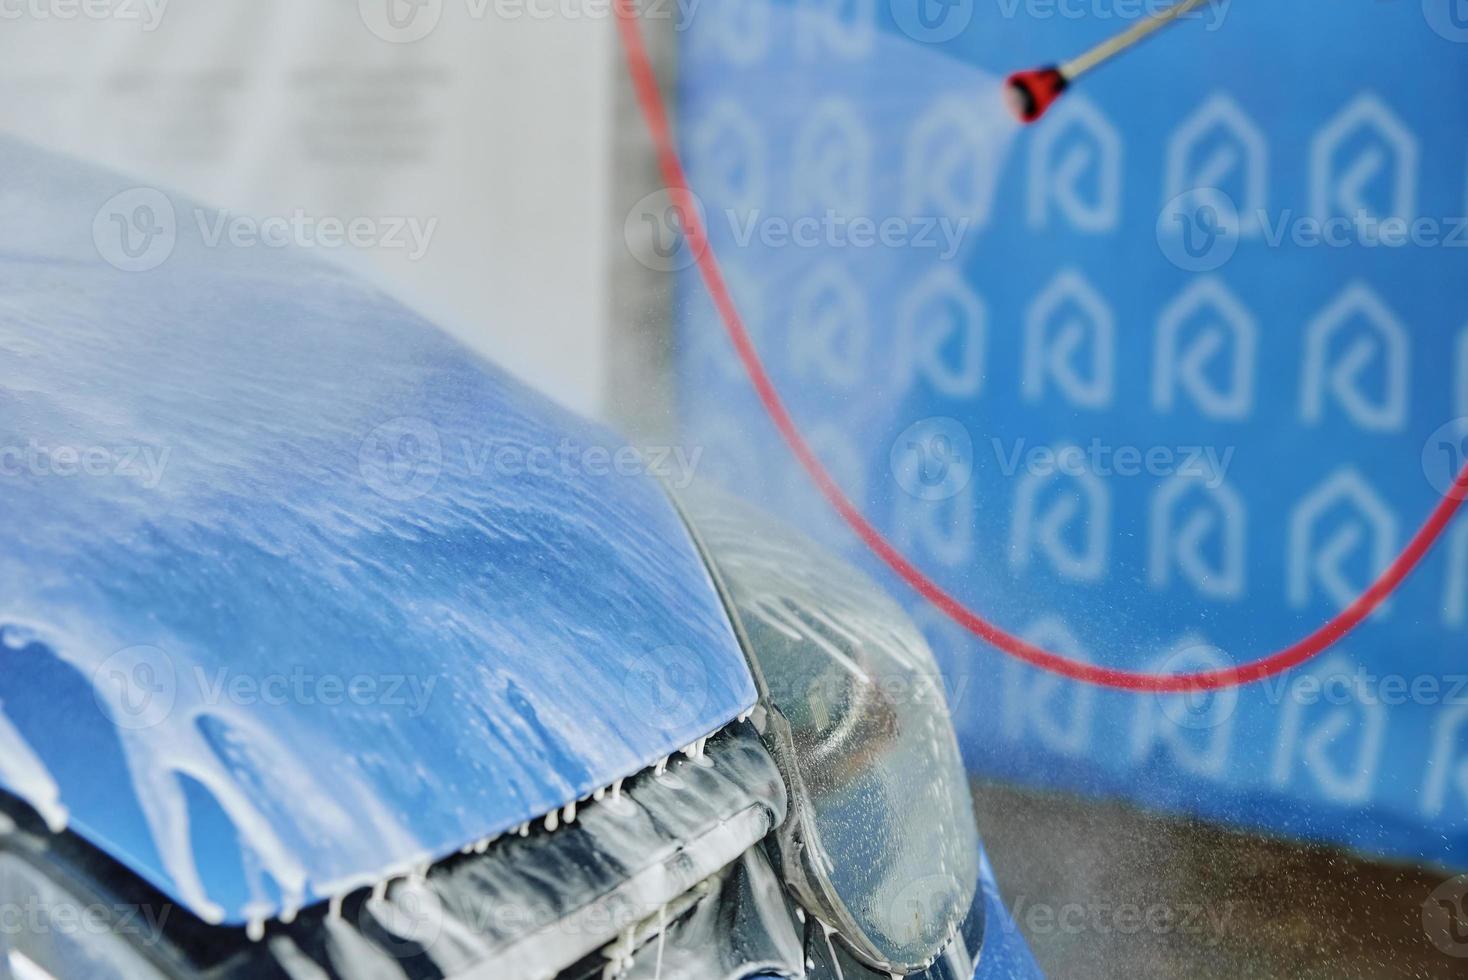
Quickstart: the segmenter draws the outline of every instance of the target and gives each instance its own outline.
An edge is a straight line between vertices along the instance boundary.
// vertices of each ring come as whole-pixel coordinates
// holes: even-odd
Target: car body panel
[[[35,805],[207,920],[233,922],[273,916],[429,861],[562,807],[718,729],[755,703],[755,685],[708,575],[662,487],[609,435],[526,389],[360,279],[293,251],[210,242],[219,217],[183,199],[7,141],[1,143],[0,448],[0,786]]]

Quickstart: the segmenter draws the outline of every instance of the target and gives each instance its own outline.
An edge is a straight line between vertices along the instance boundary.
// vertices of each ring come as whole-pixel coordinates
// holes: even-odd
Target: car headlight
[[[762,735],[788,783],[791,806],[777,839],[783,875],[795,898],[871,966],[898,974],[919,971],[935,959],[969,913],[979,884],[980,856],[971,800],[937,666],[920,633],[898,606],[865,576],[778,524],[724,494],[700,489],[682,502],[724,594],[762,688]]]

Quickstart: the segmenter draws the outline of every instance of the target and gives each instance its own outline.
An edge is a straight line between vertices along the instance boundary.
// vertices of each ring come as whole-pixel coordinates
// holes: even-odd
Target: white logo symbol
[[[703,660],[685,648],[677,646],[665,646],[653,650],[637,659],[629,668],[623,683],[623,695],[630,717],[644,722],[649,728],[665,732],[681,732],[697,720],[709,699],[709,679]]]
[[[641,198],[628,213],[624,221],[624,240],[634,258],[645,267],[656,272],[674,272],[690,267],[698,261],[701,249],[708,245],[705,239],[697,239],[699,249],[695,249],[691,232],[696,228],[707,233],[708,225],[704,206],[696,194],[686,189],[678,195],[661,188]]]
[[[1458,43],[1468,43],[1468,0],[1422,0],[1422,7],[1425,18],[1432,29],[1443,38]],[[1467,935],[1464,942],[1468,943]]]
[[[1237,207],[1229,196],[1215,188],[1202,187],[1185,191],[1169,200],[1159,213],[1154,233],[1162,254],[1177,268],[1190,272],[1211,272],[1228,263],[1236,252],[1239,240],[1238,231],[1240,224]]]
[[[866,291],[841,264],[825,263],[815,269],[800,287],[794,296],[789,346],[791,367],[802,377],[818,372],[827,383],[837,387],[854,388],[864,379],[867,344],[869,335]]]
[[[1232,198],[1240,203],[1246,217],[1234,231],[1245,237],[1255,237],[1262,231],[1260,215],[1267,207],[1268,147],[1262,132],[1229,96],[1220,93],[1213,96],[1176,130],[1168,146],[1165,199],[1172,199],[1189,191],[1208,188],[1222,189],[1231,174],[1240,173],[1238,184]]]
[[[974,227],[982,227],[989,219],[1004,144],[980,109],[977,100],[949,96],[940,99],[917,120],[907,138],[904,154],[902,211],[909,215],[934,214],[957,218],[966,216]]]
[[[398,44],[415,42],[427,36],[437,27],[443,12],[443,0],[358,0],[359,13],[363,22],[372,33],[382,40]]]
[[[963,32],[970,22],[973,14],[974,0],[889,0],[890,9],[894,20],[902,31],[914,40],[924,43],[940,43],[953,39]]]
[[[1139,699],[1132,732],[1131,751],[1133,762],[1145,762],[1161,745],[1183,770],[1202,776],[1215,777],[1224,772],[1231,746],[1239,689],[1232,687],[1220,690],[1174,693]],[[1153,672],[1174,675],[1226,669],[1235,665],[1221,649],[1195,637],[1188,637],[1176,644],[1154,666]]]
[[[874,38],[875,22],[875,0],[800,0],[797,4],[797,42],[802,56],[817,56],[824,48],[844,58],[857,59],[869,53]]]
[[[920,375],[938,393],[951,398],[969,398],[978,395],[983,384],[987,338],[987,312],[981,299],[955,271],[946,266],[937,268],[905,295],[899,306],[897,346],[898,375],[905,391]]]
[[[1159,320],[1156,343],[1153,406],[1160,412],[1172,412],[1178,388],[1183,389],[1203,414],[1214,419],[1238,420],[1246,418],[1253,409],[1258,328],[1255,318],[1220,280],[1210,277],[1195,281],[1164,309]],[[1226,380],[1220,385],[1209,379],[1209,367],[1221,360],[1227,368]],[[1190,343],[1179,342],[1184,327],[1199,324]]]
[[[1177,475],[1164,482],[1158,490],[1152,503],[1149,581],[1156,590],[1170,587],[1174,563],[1187,581],[1201,594],[1214,599],[1227,600],[1241,598],[1246,587],[1246,508],[1238,493],[1229,484],[1221,483],[1214,489],[1193,478]],[[1215,534],[1219,544],[1219,559],[1215,562],[1207,558],[1209,538]],[[1191,496],[1197,502],[1179,516],[1180,505]]]
[[[1407,425],[1408,405],[1409,341],[1403,324],[1368,287],[1355,282],[1306,326],[1301,405],[1302,418],[1308,425],[1321,423],[1327,390],[1350,418],[1364,430],[1382,432],[1399,431]],[[1366,391],[1368,369],[1376,366],[1381,394],[1374,397]],[[1333,345],[1335,338],[1355,323],[1366,330],[1357,330],[1347,345]]]
[[[1454,958],[1468,958],[1468,875],[1458,875],[1439,884],[1423,903],[1421,917],[1424,932],[1433,944],[1442,952]]]
[[[1464,803],[1468,803],[1468,752],[1459,753],[1463,746],[1460,737],[1468,720],[1468,705],[1460,705],[1447,709],[1433,712],[1435,719],[1431,754],[1428,761],[1421,801],[1423,816],[1435,819],[1444,813],[1450,789],[1455,790]]]
[[[1104,578],[1108,560],[1110,513],[1110,496],[1108,488],[1094,473],[1084,472],[1078,475],[1066,475],[1057,471],[1046,474],[1027,473],[1018,486],[1011,540],[1011,563],[1018,570],[1028,569],[1035,550],[1041,551],[1058,574],[1072,580],[1093,582]],[[1069,487],[1054,495],[1048,507],[1041,511],[1040,496],[1053,484],[1062,481]],[[1077,446],[1055,446],[1055,453],[1075,454],[1080,451]],[[1067,529],[1077,529],[1081,533],[1068,536]]]
[[[177,242],[177,218],[173,204],[165,194],[153,188],[140,187],[124,191],[110,198],[95,215],[92,230],[94,243],[100,257],[117,269],[127,272],[145,272],[161,266],[172,254]]]
[[[400,502],[414,500],[430,492],[437,483],[443,464],[442,444],[437,428],[424,418],[399,417],[379,425],[370,432],[359,448],[359,471],[368,487],[385,498]]]
[[[765,185],[767,156],[765,142],[758,123],[742,108],[730,100],[723,100],[710,108],[694,129],[689,139],[691,165],[696,176],[692,184],[719,207],[746,214],[762,207],[766,201]]]
[[[1447,625],[1451,627],[1460,627],[1468,625],[1468,521],[1459,520],[1453,532],[1448,560],[1449,572],[1444,603],[1444,612]]]
[[[925,554],[946,567],[966,567],[971,565],[974,548],[973,526],[974,508],[972,483],[965,477],[960,466],[955,465],[951,471],[954,475],[954,482],[944,489],[953,491],[938,499],[928,496],[905,494],[894,495],[894,515],[899,547],[912,555]]]
[[[140,645],[117,651],[104,660],[93,674],[94,698],[105,716],[118,728],[133,731],[149,729],[163,722],[171,714],[177,695],[177,674],[171,657],[164,651],[154,646]]]
[[[1006,657],[1003,667],[1005,698],[1003,703],[1002,722],[1007,737],[1015,742],[1023,739],[1027,732],[1048,749],[1069,757],[1083,757],[1089,744],[1094,708],[1095,688],[1090,685],[1075,684],[1048,672],[1041,672]],[[1024,632],[1023,637],[1026,641],[1057,652],[1077,662],[1089,663],[1090,659],[1080,642],[1063,622],[1046,616]]]
[[[759,3],[710,4],[699,12],[700,23],[704,26],[696,34],[696,43],[701,49],[709,44],[715,44],[727,62],[746,66],[762,59],[769,48],[771,5]]]
[[[1359,804],[1369,800],[1380,762],[1386,728],[1386,707],[1378,700],[1364,698],[1347,659],[1339,657],[1330,659],[1292,682],[1281,713],[1281,728],[1273,765],[1272,778],[1274,785],[1283,789],[1293,782],[1296,759],[1303,761],[1303,769],[1329,800],[1344,804]],[[1306,676],[1343,682],[1312,685],[1311,690],[1350,691],[1349,704],[1339,703],[1343,697],[1321,698],[1306,697],[1302,683]],[[1305,717],[1308,700],[1321,709],[1311,723]]]
[[[1077,230],[1095,233],[1110,231],[1118,225],[1120,212],[1122,143],[1114,126],[1086,98],[1073,94],[1055,110],[1032,144],[1029,171],[1029,223],[1038,229],[1049,226],[1051,202]]]
[[[910,495],[922,500],[935,501],[951,498],[966,488],[972,477],[974,457],[972,438],[966,427],[955,418],[933,417],[918,421],[907,427],[894,442],[889,453],[889,464],[895,480]]]
[[[1338,216],[1353,218],[1363,214],[1382,220],[1393,216],[1409,223],[1416,215],[1418,148],[1411,131],[1372,93],[1362,93],[1317,134],[1311,146],[1311,189],[1313,214],[1322,222]],[[1353,150],[1348,159],[1341,159],[1344,150]]]
[[[1291,604],[1302,609],[1310,604],[1313,584],[1321,587],[1331,601],[1342,609],[1352,603],[1368,584],[1366,577],[1376,575],[1390,563],[1397,538],[1397,517],[1354,469],[1348,467],[1334,474],[1298,504],[1290,518],[1288,554],[1288,593]],[[1316,531],[1324,518],[1344,507],[1353,519],[1339,524],[1329,536],[1317,544]],[[1364,552],[1367,562],[1365,573],[1353,579],[1344,568],[1351,557]]]
[[[811,114],[796,137],[792,180],[796,209],[803,211],[833,210],[841,215],[859,215],[867,210],[871,147],[870,137],[864,124],[850,103],[844,100],[824,100]]]
[[[1112,312],[1104,300],[1078,272],[1063,269],[1028,307],[1025,324],[1023,395],[1027,401],[1040,401],[1046,396],[1047,378],[1076,406],[1097,409],[1108,406],[1113,398],[1115,366],[1115,327]],[[1077,364],[1089,347],[1089,362],[1082,370]]]

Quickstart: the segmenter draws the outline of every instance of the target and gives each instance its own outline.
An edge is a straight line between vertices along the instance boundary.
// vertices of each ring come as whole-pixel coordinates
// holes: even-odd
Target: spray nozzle
[[[1052,66],[1013,73],[1006,81],[1006,100],[1014,113],[1023,123],[1033,123],[1044,114],[1070,83],[1059,68]]]

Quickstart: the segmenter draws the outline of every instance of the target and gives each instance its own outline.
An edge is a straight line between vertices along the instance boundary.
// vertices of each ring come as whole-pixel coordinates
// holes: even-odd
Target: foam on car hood
[[[175,197],[6,141],[0,145],[0,607],[0,786],[30,802],[54,827],[63,823],[202,917],[229,923],[278,914],[437,858],[588,795],[721,727],[755,702],[755,687],[707,573],[663,490],[616,438],[527,390],[364,282],[297,253],[209,242],[215,216]],[[502,323],[501,331],[532,331],[536,323]]]

